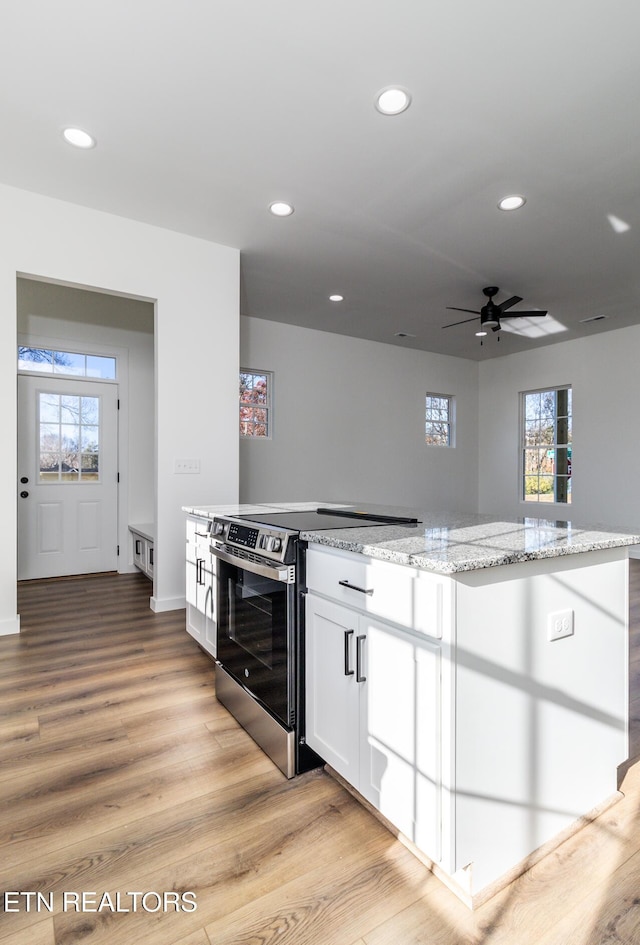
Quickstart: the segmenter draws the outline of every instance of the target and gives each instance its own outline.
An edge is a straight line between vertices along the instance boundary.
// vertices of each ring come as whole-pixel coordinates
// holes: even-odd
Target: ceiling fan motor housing
[[[499,308],[491,301],[481,309],[481,326],[484,328],[491,328],[496,329],[500,328],[499,316],[500,312]]]

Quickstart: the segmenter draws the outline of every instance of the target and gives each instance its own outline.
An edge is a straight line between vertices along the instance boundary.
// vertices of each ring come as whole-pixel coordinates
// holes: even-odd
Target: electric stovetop
[[[340,510],[321,508],[317,510],[285,512],[259,512],[234,516],[239,519],[254,523],[294,530],[299,532],[323,529],[333,529],[355,527],[362,527],[391,524],[414,525],[419,522],[416,518],[397,516],[379,515],[354,509]]]

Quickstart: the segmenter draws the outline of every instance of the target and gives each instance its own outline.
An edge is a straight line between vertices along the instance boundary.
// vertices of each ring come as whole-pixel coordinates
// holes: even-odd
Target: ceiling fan
[[[500,321],[501,317],[510,318],[540,316],[546,316],[548,312],[543,310],[509,313],[505,314],[506,310],[523,300],[520,296],[512,296],[500,304],[494,303],[493,298],[500,290],[495,286],[487,286],[482,291],[489,301],[478,311],[448,306],[447,309],[471,313],[480,317],[480,326],[481,330],[490,328],[495,332],[499,331],[501,327]],[[475,317],[446,325],[441,327],[447,328],[474,321]]]

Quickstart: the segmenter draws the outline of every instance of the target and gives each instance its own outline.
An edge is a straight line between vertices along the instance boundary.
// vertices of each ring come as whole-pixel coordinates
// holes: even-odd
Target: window
[[[38,400],[39,481],[43,483],[96,482],[100,481],[99,445],[100,437],[100,399],[96,397],[40,392]]]
[[[263,438],[271,438],[272,420],[272,409],[271,405],[272,397],[273,373],[241,370],[239,383],[240,435],[248,437]]]
[[[49,349],[23,346],[18,346],[18,370],[23,371],[99,379],[106,380],[116,380],[116,359],[112,357],[104,357],[91,354],[57,351]]]
[[[453,397],[446,395],[426,393],[425,440],[427,445],[444,446],[453,446]]]
[[[571,503],[572,445],[572,392],[570,386],[522,393],[522,499],[527,502],[546,502]]]

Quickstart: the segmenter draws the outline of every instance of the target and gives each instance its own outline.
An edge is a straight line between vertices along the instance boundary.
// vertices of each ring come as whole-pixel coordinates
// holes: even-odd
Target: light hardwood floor
[[[318,771],[288,782],[214,698],[212,664],[184,631],[184,612],[154,615],[147,604],[151,585],[139,574],[26,583],[19,588],[22,635],[0,638],[0,885],[3,891],[53,893],[53,913],[19,898],[19,911],[0,913],[0,945],[294,945],[631,945],[640,942],[640,764],[628,767],[622,786],[624,799],[472,914],[330,776]],[[61,909],[63,892],[110,893],[114,907],[131,907],[129,893],[196,892],[197,911],[66,912]],[[632,746],[640,751],[640,658],[640,562],[632,562],[631,596]],[[150,895],[145,904],[154,909],[158,899]]]

